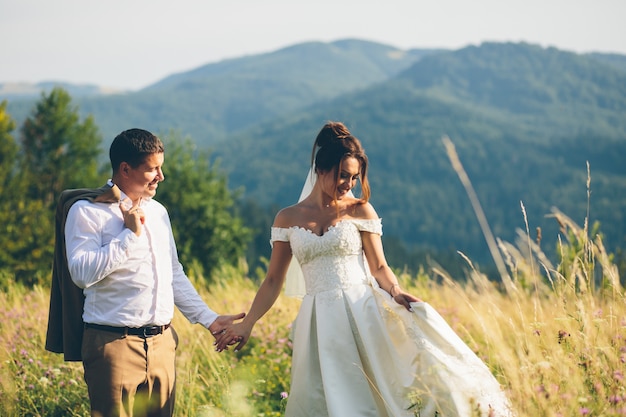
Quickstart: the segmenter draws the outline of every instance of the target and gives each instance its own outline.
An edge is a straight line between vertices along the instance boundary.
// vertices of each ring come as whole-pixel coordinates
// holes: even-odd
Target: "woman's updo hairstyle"
[[[367,178],[368,158],[359,140],[351,134],[347,127],[342,122],[328,122],[323,127],[318,134],[313,146],[311,161],[316,171],[327,173],[331,171],[335,173],[335,182],[339,183],[340,173],[339,168],[343,160],[350,157],[356,158],[360,163],[361,201],[368,202],[370,195],[370,190]]]

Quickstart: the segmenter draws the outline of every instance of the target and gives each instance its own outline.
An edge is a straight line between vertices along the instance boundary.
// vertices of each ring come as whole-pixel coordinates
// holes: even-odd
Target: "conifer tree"
[[[101,140],[98,130],[91,115],[81,122],[79,118],[78,109],[71,105],[71,98],[67,92],[60,88],[55,88],[48,94],[43,93],[41,99],[36,104],[31,115],[26,119],[21,129],[21,156],[18,160],[18,172],[11,182],[19,188],[17,201],[9,214],[11,218],[8,233],[12,240],[8,244],[9,262],[12,266],[16,281],[29,285],[47,283],[50,277],[54,246],[54,219],[56,202],[61,191],[67,188],[100,186],[103,181],[98,174],[98,158],[101,152],[99,147]]]
[[[26,119],[21,129],[24,157],[22,171],[29,177],[27,192],[30,199],[41,200],[47,207],[53,207],[60,192],[67,188],[98,186],[102,182],[98,174],[98,158],[102,151],[100,147],[102,140],[92,116],[88,116],[81,123],[77,107],[72,107],[70,95],[61,88],[55,88],[47,95],[42,93],[42,98],[36,105],[31,116]]]

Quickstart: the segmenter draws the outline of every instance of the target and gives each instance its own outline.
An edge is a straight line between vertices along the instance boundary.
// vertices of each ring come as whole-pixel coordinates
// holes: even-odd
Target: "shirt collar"
[[[152,200],[152,198],[150,197],[144,197],[143,199],[142,197],[142,202],[141,204],[142,206],[146,204]],[[125,200],[128,196],[120,189],[120,202]],[[108,185],[112,187],[113,186],[115,185],[112,180],[113,179],[108,179],[107,182]]]

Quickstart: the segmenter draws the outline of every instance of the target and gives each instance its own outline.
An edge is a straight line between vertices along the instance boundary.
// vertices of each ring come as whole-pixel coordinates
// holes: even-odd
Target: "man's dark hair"
[[[156,136],[150,132],[142,129],[134,128],[122,132],[114,139],[110,147],[109,154],[111,165],[114,173],[118,170],[121,163],[126,161],[131,167],[135,168],[142,164],[148,155],[164,152],[164,146],[161,140]]]

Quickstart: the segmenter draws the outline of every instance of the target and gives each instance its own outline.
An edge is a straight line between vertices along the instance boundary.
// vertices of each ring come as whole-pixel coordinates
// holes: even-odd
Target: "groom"
[[[143,129],[131,129],[118,134],[110,148],[110,158],[113,174],[107,185],[98,189],[65,191],[60,200],[57,212],[57,231],[49,323],[46,349],[65,354],[66,360],[82,360],[89,394],[92,416],[127,416],[132,415],[173,416],[175,395],[175,352],[178,340],[171,323],[175,305],[191,323],[199,323],[215,335],[234,322],[244,317],[244,313],[220,316],[208,307],[187,278],[179,261],[168,214],[164,206],[154,200],[159,183],[163,181],[164,145],[158,137]],[[78,308],[80,315],[71,313]]]

